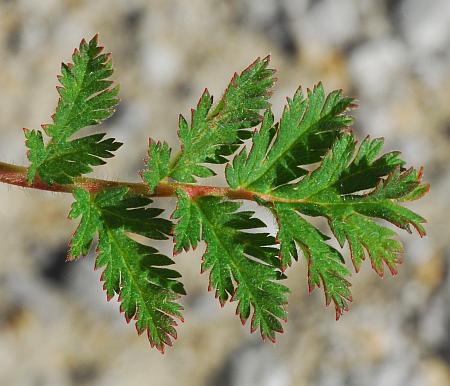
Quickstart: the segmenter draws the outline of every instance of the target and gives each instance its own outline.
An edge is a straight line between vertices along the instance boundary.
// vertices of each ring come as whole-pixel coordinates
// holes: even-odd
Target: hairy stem
[[[0,182],[23,187],[56,192],[71,193],[77,188],[82,188],[91,193],[95,193],[107,188],[120,187],[127,187],[134,193],[150,197],[166,197],[175,196],[177,189],[181,189],[187,192],[192,198],[210,195],[221,196],[227,197],[233,199],[238,199],[255,200],[256,195],[250,191],[210,186],[186,184],[173,182],[161,182],[157,187],[154,193],[150,193],[147,185],[143,183],[124,182],[82,177],[75,178],[73,184],[67,184],[63,185],[57,184],[50,185],[44,182],[37,176],[31,185],[27,181],[27,169],[21,166],[0,162]]]

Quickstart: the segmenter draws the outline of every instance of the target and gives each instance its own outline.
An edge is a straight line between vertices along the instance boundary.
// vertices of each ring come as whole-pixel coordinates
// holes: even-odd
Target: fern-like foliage
[[[183,148],[167,173],[174,179],[183,182],[195,182],[197,177],[208,177],[214,175],[213,171],[203,164],[207,163],[220,164],[228,162],[227,157],[234,153],[243,140],[249,138],[248,130],[260,123],[261,119],[259,112],[269,107],[268,99],[270,95],[270,90],[276,80],[273,78],[274,70],[268,68],[270,57],[258,59],[239,75],[235,74],[232,79],[222,98],[217,105],[213,107],[213,98],[206,88],[198,103],[197,109],[192,111],[192,117],[190,125],[180,114],[178,134]]]
[[[354,106],[354,99],[343,97],[341,91],[335,91],[326,96],[322,84],[318,84],[305,98],[300,87],[296,92],[292,100],[288,99],[288,104],[285,108],[279,125],[272,127],[274,121],[269,110],[266,114],[266,121],[261,131],[255,134],[253,140],[255,148],[247,161],[246,151],[241,152],[233,161],[233,167],[227,167],[227,180],[231,187],[235,188],[240,187],[261,192],[267,193],[278,187],[303,176],[308,173],[304,166],[319,162],[322,156],[327,152],[342,129],[348,127],[353,123],[353,119],[345,112]]]
[[[184,287],[177,279],[181,277],[179,273],[166,267],[174,263],[170,258],[161,254],[154,248],[140,243],[128,235],[132,233],[154,239],[166,239],[171,229],[170,221],[157,217],[163,210],[147,207],[153,202],[146,197],[128,196],[128,188],[116,188],[98,193],[93,198],[86,190],[78,189],[74,192],[75,201],[68,217],[74,219],[81,216],[81,221],[72,239],[69,260],[73,260],[89,252],[95,233],[100,235],[97,249],[96,268],[103,268],[102,280],[109,301],[117,293],[121,303],[120,308],[128,322],[135,317],[136,327],[139,333],[146,331],[151,344],[163,352],[165,345],[172,345],[171,337],[176,339],[175,318],[182,320],[181,307],[177,302],[180,294],[185,294]]]
[[[382,277],[385,264],[392,274],[396,274],[402,246],[394,237],[395,232],[375,222],[372,218],[380,218],[410,232],[412,225],[422,237],[426,233],[423,227],[424,219],[398,203],[419,198],[428,190],[428,185],[421,184],[421,171],[403,168],[404,162],[400,160],[397,153],[390,153],[379,156],[383,140],[366,138],[356,152],[356,140],[347,128],[353,121],[347,114],[347,110],[354,105],[351,99],[342,97],[338,90],[326,96],[320,83],[305,98],[299,90],[285,109],[279,125],[274,125],[273,115],[268,110],[260,130],[253,135],[253,146],[249,152],[245,149],[228,166],[226,172],[229,185],[234,188],[245,188],[263,198],[264,204],[271,209],[279,225],[280,256],[283,268],[291,265],[293,259],[297,259],[297,246],[301,249],[308,262],[310,291],[316,286],[324,288],[327,303],[334,302],[337,319],[347,307],[351,297],[347,278],[350,274],[341,253],[326,243],[327,237],[304,219],[301,214],[325,217],[341,246],[348,241],[354,266],[357,272],[363,260],[368,256],[375,271]],[[304,167],[320,161],[320,165],[309,174]],[[331,146],[322,148],[322,142],[327,146],[332,142]]]
[[[28,157],[31,163],[28,172],[28,180],[31,184],[37,175],[45,182],[51,184],[67,184],[72,182],[73,178],[92,171],[92,166],[105,164],[104,158],[113,157],[113,152],[123,145],[112,138],[104,139],[105,134],[96,134],[70,141],[70,137],[85,127],[98,124],[111,116],[118,101],[118,87],[111,87],[112,83],[109,79],[113,72],[110,54],[102,53],[103,48],[98,46],[98,34],[87,43],[84,39],[72,55],[73,63],[61,64],[61,74],[58,78],[61,86],[57,88],[60,97],[56,111],[52,117],[53,123],[41,125],[46,134],[51,138],[45,146],[42,131],[25,129],[26,144],[28,148]]]
[[[202,272],[209,270],[209,290],[213,290],[222,307],[227,300],[238,301],[236,312],[243,325],[252,313],[251,332],[259,328],[262,337],[275,341],[275,332],[283,332],[280,320],[286,320],[287,315],[284,307],[287,303],[287,287],[277,282],[282,277],[280,262],[277,258],[277,250],[274,237],[265,232],[251,233],[245,230],[266,228],[266,224],[254,216],[254,212],[244,211],[237,212],[241,205],[236,202],[210,196],[191,200],[184,191],[178,190],[178,205],[173,217],[180,220],[175,228],[175,251],[187,250],[191,246],[195,247],[200,240],[206,241],[207,249],[203,257],[201,268]]]
[[[103,164],[121,144],[100,134],[71,139],[82,128],[100,123],[111,115],[117,102],[118,89],[111,84],[112,67],[109,54],[101,54],[97,36],[88,42],[83,41],[73,55],[73,64],[62,65],[60,98],[52,124],[42,126],[50,141],[44,144],[42,131],[25,130],[30,165],[23,175],[22,186],[74,193],[75,200],[69,215],[71,219],[81,218],[70,244],[69,261],[88,254],[98,234],[96,267],[103,270],[102,279],[108,299],[118,295],[121,310],[128,321],[134,319],[139,333],[146,331],[150,342],[162,352],[176,336],[176,320],[182,320],[179,298],[185,293],[178,271],[168,268],[175,262],[147,244],[151,239],[163,240],[173,237],[175,255],[195,248],[203,242],[206,246],[201,263],[201,271],[209,273],[209,286],[223,307],[228,302],[237,302],[236,313],[244,325],[249,318],[251,331],[259,330],[262,338],[275,341],[277,332],[282,332],[287,315],[288,288],[282,283],[290,266],[303,254],[307,265],[309,291],[322,286],[327,305],[333,302],[337,319],[347,310],[352,299],[350,279],[352,261],[356,273],[367,258],[377,274],[382,276],[387,268],[393,275],[397,273],[403,249],[392,227],[387,227],[383,221],[410,232],[415,229],[420,236],[425,235],[424,219],[401,203],[421,198],[430,188],[421,182],[422,169],[406,168],[398,152],[382,153],[383,140],[367,137],[358,145],[351,128],[353,121],[350,112],[357,104],[338,90],[327,94],[320,83],[305,94],[300,88],[287,103],[279,122],[275,121],[268,101],[274,81],[274,70],[268,68],[270,58],[258,59],[239,75],[235,74],[221,99],[214,106],[212,97],[206,89],[192,113],[190,124],[180,115],[178,133],[182,150],[172,157],[172,150],[167,143],[150,140],[145,169],[140,173],[145,184],[113,182],[78,177],[91,171],[93,166]],[[195,179],[213,176],[210,164],[226,164],[225,174],[228,187],[197,185]],[[164,210],[153,207],[153,197],[176,196],[177,203],[171,221],[160,217]],[[257,201],[262,210],[271,213],[276,228],[271,232],[256,212],[245,210],[241,200]],[[0,181],[20,184],[20,168],[14,166],[12,176],[3,177],[1,172],[4,164],[0,163]],[[329,230],[320,230],[308,220],[308,216],[319,216],[328,220]],[[348,243],[350,253],[349,259],[329,242],[333,235],[341,247]]]

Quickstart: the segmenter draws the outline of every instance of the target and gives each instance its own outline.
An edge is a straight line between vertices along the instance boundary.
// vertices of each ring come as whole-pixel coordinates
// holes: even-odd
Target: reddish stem
[[[227,197],[233,199],[238,199],[255,200],[255,194],[247,190],[224,188],[211,186],[187,184],[171,182],[161,182],[156,188],[154,193],[150,193],[147,185],[143,183],[138,183],[114,181],[83,177],[74,178],[74,184],[67,184],[63,185],[57,184],[50,185],[44,182],[37,176],[31,184],[27,182],[27,169],[21,166],[0,162],[0,182],[23,187],[28,188],[50,191],[54,192],[71,193],[77,188],[82,188],[92,193],[98,192],[106,188],[119,187],[127,187],[134,193],[150,197],[168,197],[176,195],[176,189],[182,189],[193,198],[210,195]]]

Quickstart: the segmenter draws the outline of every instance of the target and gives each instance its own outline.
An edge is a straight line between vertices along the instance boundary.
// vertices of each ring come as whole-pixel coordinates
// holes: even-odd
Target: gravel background
[[[448,218],[450,211],[450,2],[446,0],[358,0],[156,1],[1,0],[0,13],[0,160],[26,164],[22,127],[35,128],[48,121],[58,98],[54,88],[61,59],[66,61],[81,38],[100,33],[101,40],[113,54],[116,79],[120,81],[122,101],[116,115],[105,124],[109,133],[125,143],[108,168],[98,169],[97,176],[138,181],[137,170],[141,169],[148,138],[164,139],[177,148],[175,132],[178,113],[188,114],[206,85],[218,97],[234,71],[243,69],[257,57],[271,53],[279,79],[273,98],[274,112],[279,116],[286,96],[291,96],[299,84],[310,87],[321,79],[328,90],[339,88],[360,100],[355,129],[361,138],[367,134],[386,137],[386,150],[400,149],[410,165],[425,165],[425,180],[433,184],[429,196],[412,206],[429,220],[427,238],[400,234],[406,247],[405,260],[397,277],[380,280],[367,266],[352,278],[354,299],[350,312],[336,323],[333,310],[324,308],[321,291],[307,295],[305,265],[297,264],[289,273],[290,299],[289,322],[277,345],[263,344],[234,318],[234,304],[221,310],[207,289],[207,275],[199,276],[199,253],[176,257],[189,295],[184,300],[186,313],[176,346],[163,356],[149,348],[146,338],[137,336],[132,326],[127,327],[115,301],[107,303],[99,282],[99,272],[93,272],[93,256],[71,265],[64,263],[68,240],[76,224],[66,219],[71,197],[1,185],[0,193],[0,385],[49,386],[81,385],[310,386],[439,386],[450,385],[450,258]],[[161,250],[170,250],[170,242],[160,244]],[[167,200],[167,208],[173,208],[173,201]]]

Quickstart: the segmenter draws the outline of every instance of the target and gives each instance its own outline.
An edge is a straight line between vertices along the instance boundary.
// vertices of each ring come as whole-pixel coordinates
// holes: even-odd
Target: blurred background
[[[72,197],[0,185],[0,385],[49,386],[83,385],[222,386],[450,386],[450,257],[448,220],[450,213],[450,2],[446,0],[297,0],[220,1],[206,0],[95,0],[1,0],[0,13],[0,160],[26,165],[22,127],[37,128],[48,120],[56,105],[57,94],[54,88],[61,61],[69,61],[73,49],[83,37],[89,38],[99,31],[101,41],[112,53],[122,101],[115,115],[100,128],[125,143],[107,168],[97,168],[96,177],[138,181],[149,137],[166,140],[177,149],[176,128],[179,112],[188,116],[205,86],[219,98],[234,71],[240,71],[259,56],[272,55],[272,66],[278,69],[278,81],[272,100],[275,114],[279,118],[286,96],[292,96],[299,83],[309,88],[322,79],[327,91],[338,88],[360,100],[355,129],[361,140],[366,134],[386,137],[385,151],[400,150],[409,165],[425,166],[425,180],[433,184],[429,196],[411,206],[429,220],[427,238],[400,233],[405,246],[404,262],[397,277],[378,278],[367,262],[359,275],[352,276],[354,301],[349,312],[336,323],[332,308],[325,308],[322,291],[307,294],[305,263],[301,261],[288,271],[290,288],[289,321],[277,344],[263,343],[234,317],[234,303],[221,310],[213,295],[207,292],[207,275],[199,275],[201,247],[197,254],[182,254],[176,257],[188,294],[183,300],[186,321],[179,329],[179,341],[163,356],[150,348],[145,337],[138,337],[133,326],[127,326],[116,301],[107,302],[99,281],[100,273],[93,270],[93,255],[73,264],[65,263],[67,244],[76,224],[66,219]],[[170,241],[157,244],[167,254],[172,246]],[[164,207],[173,210],[174,200],[165,200]]]

